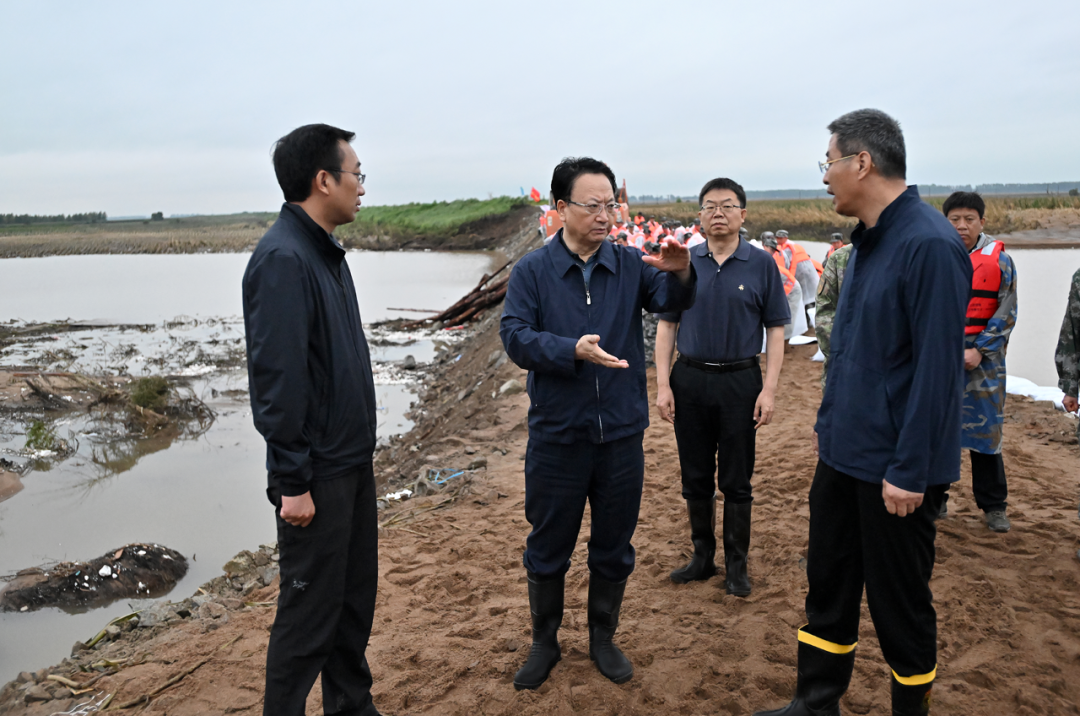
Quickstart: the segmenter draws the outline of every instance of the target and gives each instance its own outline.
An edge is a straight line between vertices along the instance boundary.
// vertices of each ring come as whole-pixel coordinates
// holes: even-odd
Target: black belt
[[[723,373],[744,370],[760,364],[757,356],[744,360],[728,363],[710,363],[694,360],[689,358],[681,354],[677,360],[691,367],[710,373]]]

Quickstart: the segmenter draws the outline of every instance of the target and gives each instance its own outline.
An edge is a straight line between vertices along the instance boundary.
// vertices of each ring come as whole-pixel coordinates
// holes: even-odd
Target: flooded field
[[[243,353],[240,282],[248,255],[208,254],[171,256],[84,256],[0,260],[0,322],[68,322],[33,332],[0,352],[0,364],[43,372],[170,377],[178,393],[204,405],[216,416],[208,425],[189,424],[140,439],[124,435],[121,427],[76,409],[47,425],[71,450],[65,457],[26,454],[26,417],[0,413],[0,457],[28,470],[12,490],[0,485],[0,577],[27,567],[91,558],[134,541],[164,544],[189,557],[190,569],[171,594],[187,596],[219,573],[223,564],[239,551],[275,539],[272,512],[265,498],[264,444],[250,421]],[[367,325],[391,317],[423,315],[388,311],[392,308],[444,309],[471,289],[491,264],[490,253],[350,253],[348,258],[356,283],[375,365],[380,438],[409,430],[411,423],[403,417],[412,400],[412,374],[395,365],[410,354],[421,364],[432,359],[441,341],[453,341],[453,333],[389,333]],[[88,640],[111,619],[141,607],[143,600],[124,600],[105,607],[72,614],[53,608],[29,613],[0,613],[0,682],[12,678],[18,670],[51,664],[66,656],[75,640]]]

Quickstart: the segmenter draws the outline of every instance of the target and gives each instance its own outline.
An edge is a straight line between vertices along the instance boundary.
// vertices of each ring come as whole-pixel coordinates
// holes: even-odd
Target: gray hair
[[[906,179],[906,150],[903,136],[899,123],[884,112],[874,109],[862,109],[847,113],[829,124],[827,129],[837,137],[837,146],[842,156],[854,154],[866,150],[871,156],[881,176],[892,179]]]

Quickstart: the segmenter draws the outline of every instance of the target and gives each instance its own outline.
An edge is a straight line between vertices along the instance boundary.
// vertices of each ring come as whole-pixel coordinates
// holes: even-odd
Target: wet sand
[[[619,687],[602,678],[588,658],[586,523],[567,580],[566,614],[561,635],[564,658],[539,692],[515,692],[511,679],[528,652],[529,628],[525,575],[519,559],[529,527],[524,519],[522,466],[528,398],[523,394],[494,399],[480,388],[461,400],[441,400],[482,375],[497,383],[525,375],[510,363],[491,368],[497,337],[490,326],[442,376],[443,391],[428,391],[425,417],[402,445],[410,460],[381,464],[382,475],[421,466],[459,466],[483,456],[488,462],[464,493],[445,508],[422,512],[447,498],[437,495],[411,500],[380,514],[384,524],[405,512],[381,533],[379,595],[369,657],[375,677],[375,703],[386,714],[742,714],[787,701],[795,681],[795,631],[804,621],[807,495],[815,462],[807,437],[819,397],[812,345],[788,353],[776,422],[759,433],[753,542],[749,559],[754,592],[745,600],[724,595],[721,578],[678,587],[666,575],[685,560],[689,549],[673,431],[654,414],[646,438],[646,484],[637,536],[638,567],[630,579],[617,641],[635,664],[635,678]],[[1004,536],[987,532],[971,496],[968,476],[952,491],[949,517],[940,523],[937,564],[932,584],[938,609],[940,662],[935,713],[972,716],[1004,712],[1023,715],[1076,713],[1080,697],[1080,575],[1074,423],[1045,404],[1009,396],[1005,449],[1013,530]],[[244,598],[252,607],[232,599],[228,622],[186,619],[173,626],[134,630],[134,638],[105,643],[79,660],[128,659],[116,675],[103,678],[92,687],[118,704],[148,693],[192,666],[203,665],[152,699],[142,714],[259,713],[266,646],[276,583]],[[888,713],[888,675],[865,607],[855,674],[842,708],[856,714]],[[50,714],[69,701],[13,707],[10,687],[0,697],[0,713]],[[321,713],[318,685],[309,700],[308,714]]]

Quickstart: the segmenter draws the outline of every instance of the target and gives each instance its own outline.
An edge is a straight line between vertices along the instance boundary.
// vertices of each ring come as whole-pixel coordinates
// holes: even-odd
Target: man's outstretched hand
[[[576,344],[575,353],[575,359],[588,361],[604,367],[613,368],[627,368],[629,363],[607,353],[598,346],[600,335],[588,334],[581,337]]]
[[[658,256],[643,255],[643,261],[662,271],[674,273],[685,283],[690,279],[690,253],[688,248],[675,239],[669,237],[662,240],[660,247],[660,251]]]

